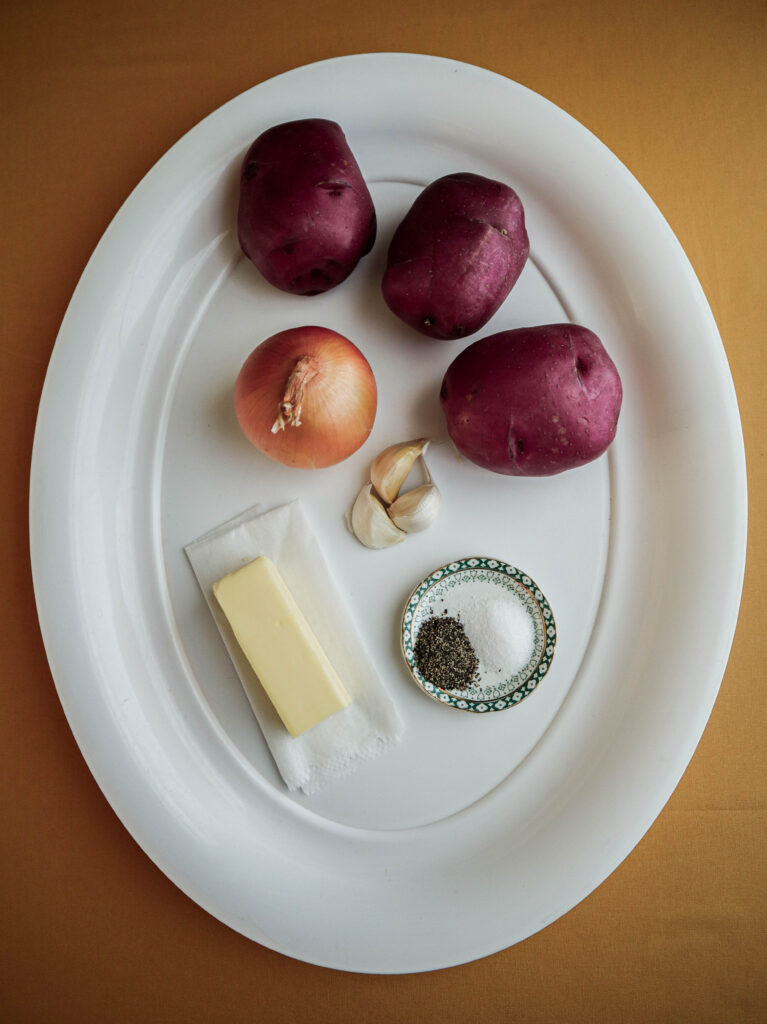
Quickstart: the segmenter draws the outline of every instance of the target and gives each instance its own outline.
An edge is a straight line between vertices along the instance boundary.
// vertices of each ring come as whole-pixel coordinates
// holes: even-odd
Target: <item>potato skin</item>
[[[476,174],[460,172],[448,175],[433,182],[419,195],[396,230],[389,247],[386,270],[382,284],[383,296],[391,310],[406,323],[427,336],[440,339],[454,339],[469,335],[480,329],[499,308],[521,273],[529,253],[523,206],[515,191],[503,183]]]
[[[276,125],[259,136],[250,147],[242,163],[237,228],[241,248],[270,283],[289,293],[311,295],[326,291],[343,281],[375,243],[376,217],[371,195],[339,124],[325,119],[303,119]]]
[[[598,337],[586,328],[571,324],[556,324],[501,332],[472,343],[451,363],[443,380],[440,398],[451,438],[462,455],[480,466],[502,474],[522,476],[549,476],[591,462],[605,451],[614,438],[622,400],[622,384],[617,370]]]

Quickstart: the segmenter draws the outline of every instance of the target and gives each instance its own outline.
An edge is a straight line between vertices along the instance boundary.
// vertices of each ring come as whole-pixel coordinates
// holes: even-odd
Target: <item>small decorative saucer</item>
[[[406,663],[416,683],[429,697],[459,710],[480,713],[505,710],[518,704],[533,691],[550,667],[556,643],[556,625],[549,603],[536,583],[527,575],[499,559],[483,557],[471,557],[452,562],[435,570],[414,589],[405,606],[402,621],[402,648]],[[518,606],[531,620],[530,641],[531,653],[522,665],[489,668],[480,663],[470,683],[462,688],[442,688],[424,677],[417,664],[416,643],[422,624],[434,616],[453,616],[461,621],[461,608],[487,606],[500,597],[507,601],[510,596],[518,601]]]

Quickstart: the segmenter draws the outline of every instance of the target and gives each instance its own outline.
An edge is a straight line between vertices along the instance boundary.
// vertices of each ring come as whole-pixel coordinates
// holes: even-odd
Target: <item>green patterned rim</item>
[[[549,670],[556,644],[556,625],[550,605],[541,590],[530,576],[499,559],[479,556],[454,561],[435,570],[414,589],[406,603],[402,619],[402,650],[408,668],[416,683],[429,697],[457,710],[482,713],[504,710],[515,706],[532,693]],[[533,621],[535,636],[533,654],[522,670],[515,674],[506,674],[502,681],[489,685],[485,682],[456,691],[444,690],[423,678],[415,663],[415,642],[421,625],[438,599],[448,606],[450,591],[468,584],[490,588],[498,587],[515,594]]]

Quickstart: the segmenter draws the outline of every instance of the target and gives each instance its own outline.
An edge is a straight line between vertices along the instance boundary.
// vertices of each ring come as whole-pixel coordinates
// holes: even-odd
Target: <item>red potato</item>
[[[340,126],[330,120],[306,119],[279,124],[262,133],[249,148],[242,165],[237,225],[240,247],[270,283],[289,293],[308,295],[322,293],[338,285],[353,271],[361,257],[371,250],[376,236],[376,216],[369,190]]]
[[[474,342],[451,363],[444,377],[440,397],[451,439],[463,455],[480,466],[502,474],[525,476],[548,476],[585,464],[602,455],[614,438],[622,400],[622,384],[617,370],[598,337],[586,328],[568,323],[505,331]]]
[[[382,288],[384,299],[392,311],[406,323],[427,336],[440,339],[453,339],[470,335],[484,326],[506,298],[525,265],[529,251],[522,204],[516,193],[503,183],[471,173],[455,173],[436,180],[419,195],[395,232],[390,245]]]

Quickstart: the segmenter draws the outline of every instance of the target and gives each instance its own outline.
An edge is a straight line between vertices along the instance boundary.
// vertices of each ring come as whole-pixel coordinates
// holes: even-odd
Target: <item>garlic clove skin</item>
[[[408,534],[396,526],[389,517],[383,504],[372,492],[372,486],[369,482],[359,492],[351,511],[351,528],[358,540],[368,548],[377,549],[385,548],[403,542]]]
[[[419,532],[427,528],[431,525],[438,514],[441,502],[441,493],[435,484],[429,483],[413,489],[399,496],[389,507],[388,514],[392,521],[399,529],[408,533]]]
[[[393,445],[387,448],[376,457],[371,466],[371,481],[376,491],[386,505],[394,501],[418,457],[424,454],[430,443],[429,439],[422,438],[412,441]]]

